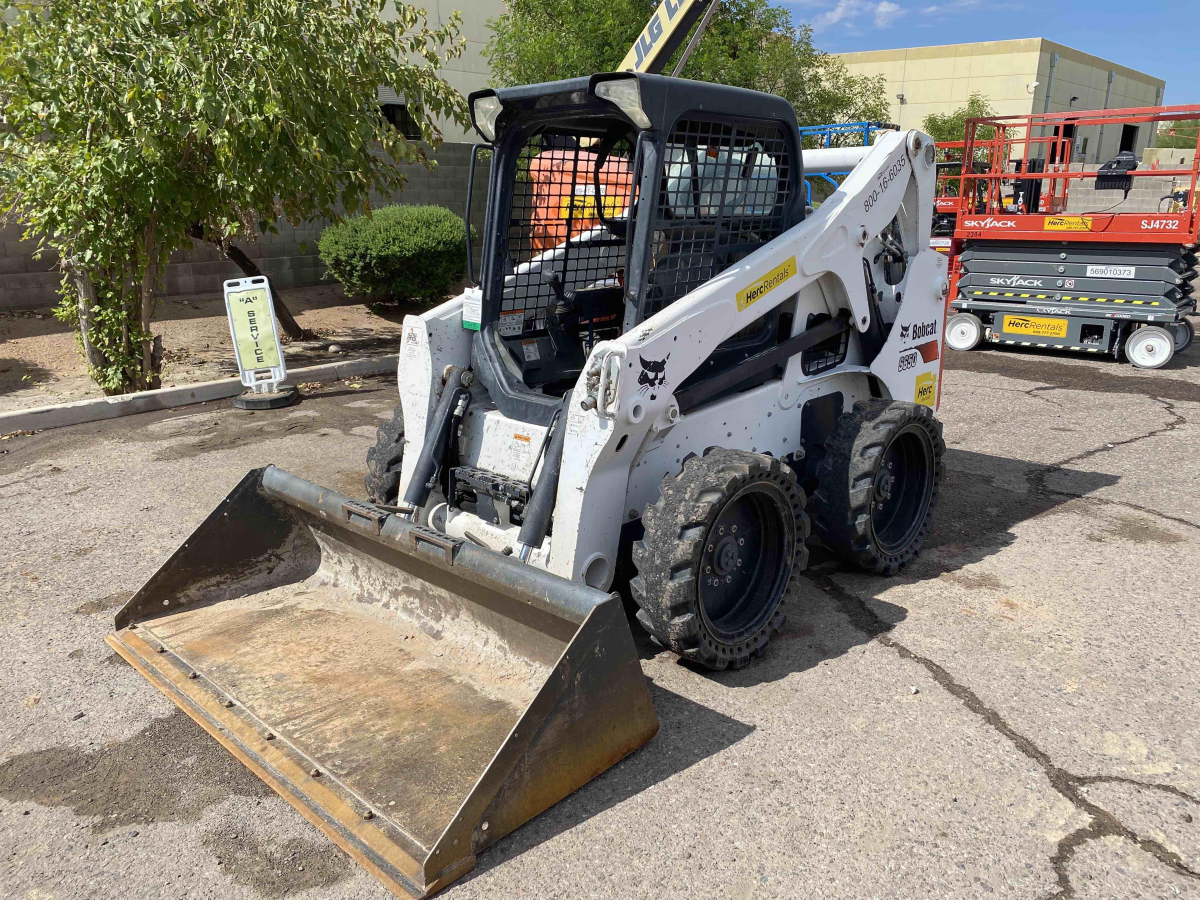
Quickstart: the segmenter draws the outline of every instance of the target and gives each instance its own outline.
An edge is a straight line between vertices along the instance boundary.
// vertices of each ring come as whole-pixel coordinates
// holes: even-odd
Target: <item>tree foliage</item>
[[[932,113],[923,118],[922,129],[939,143],[965,140],[966,119],[996,116],[996,112],[984,94],[980,92],[973,92],[969,97],[965,106],[944,114]],[[976,132],[976,140],[991,140],[995,137],[996,129],[992,126],[980,126]]]
[[[382,20],[384,0],[44,0],[24,4],[0,33],[0,212],[5,220],[22,221],[41,251],[54,250],[64,273],[62,316],[76,323],[92,377],[110,394],[156,386],[161,355],[150,330],[159,281],[170,254],[196,236],[226,246],[233,237],[253,239],[282,216],[296,223],[363,209],[374,189],[388,194],[404,186],[403,163],[431,163],[426,152],[440,143],[437,119],[466,120],[463,97],[438,76],[441,64],[462,52],[458,18],[441,28],[429,28],[420,9],[397,3],[394,20]],[[421,127],[424,143],[408,141],[382,118],[376,102],[378,85],[388,85],[404,96]]]
[[[810,27],[793,23],[789,12],[764,0],[729,0],[721,3],[696,50],[681,72],[681,77],[771,92],[793,103],[800,125],[886,119],[885,79],[851,75],[840,59],[815,49]],[[486,49],[495,85],[506,86],[544,82],[615,70],[657,6],[657,0],[608,0],[601,4],[577,0],[510,0],[506,14],[488,23],[494,34]],[[664,71],[673,70],[673,59]]]
[[[1162,148],[1187,149],[1195,149],[1197,145],[1197,137],[1200,130],[1200,120],[1192,120],[1172,121],[1159,124],[1155,140],[1155,146]]]

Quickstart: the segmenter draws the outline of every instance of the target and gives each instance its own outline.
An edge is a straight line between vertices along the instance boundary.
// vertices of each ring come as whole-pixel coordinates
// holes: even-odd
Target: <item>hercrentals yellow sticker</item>
[[[741,311],[755,302],[768,292],[796,275],[797,271],[795,256],[791,256],[783,263],[770,271],[746,288],[738,292],[736,296],[738,310]]]
[[[937,374],[933,372],[927,372],[917,376],[915,381],[914,402],[932,408],[936,408],[937,388]]]
[[[1092,218],[1088,216],[1047,216],[1044,220],[1044,231],[1060,231],[1083,232],[1091,231]]]
[[[1039,337],[1064,338],[1067,334],[1068,320],[1039,317],[1008,315],[1003,317],[1003,332]]]

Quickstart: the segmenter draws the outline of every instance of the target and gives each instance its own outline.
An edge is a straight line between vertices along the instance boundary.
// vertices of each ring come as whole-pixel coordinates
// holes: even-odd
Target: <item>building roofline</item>
[[[848,62],[884,61],[897,58],[896,54],[920,53],[932,57],[931,51],[961,48],[968,53],[954,55],[985,55],[1006,53],[1020,50],[1033,51],[1036,44],[1038,52],[1055,52],[1101,68],[1108,68],[1125,77],[1130,77],[1166,88],[1165,80],[1152,75],[1043,37],[1024,38],[988,41],[953,43],[847,52],[832,54]],[[944,56],[953,55],[947,52]]]

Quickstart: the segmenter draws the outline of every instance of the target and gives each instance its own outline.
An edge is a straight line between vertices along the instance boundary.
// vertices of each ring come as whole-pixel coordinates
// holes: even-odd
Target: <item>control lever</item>
[[[548,335],[556,355],[560,358],[566,358],[573,353],[578,353],[577,343],[565,330],[563,318],[572,312],[573,301],[568,301],[561,275],[558,271],[542,271],[542,282],[550,286],[555,295],[557,302],[546,310],[546,324]]]

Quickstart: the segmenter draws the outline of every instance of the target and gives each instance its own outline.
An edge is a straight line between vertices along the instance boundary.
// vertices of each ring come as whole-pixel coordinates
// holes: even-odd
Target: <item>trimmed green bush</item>
[[[349,293],[369,294],[374,301],[414,299],[434,303],[455,288],[466,267],[464,220],[447,209],[437,206],[393,205],[374,210],[371,214],[352,217],[324,229],[319,241],[319,255],[331,274],[341,282]]]

